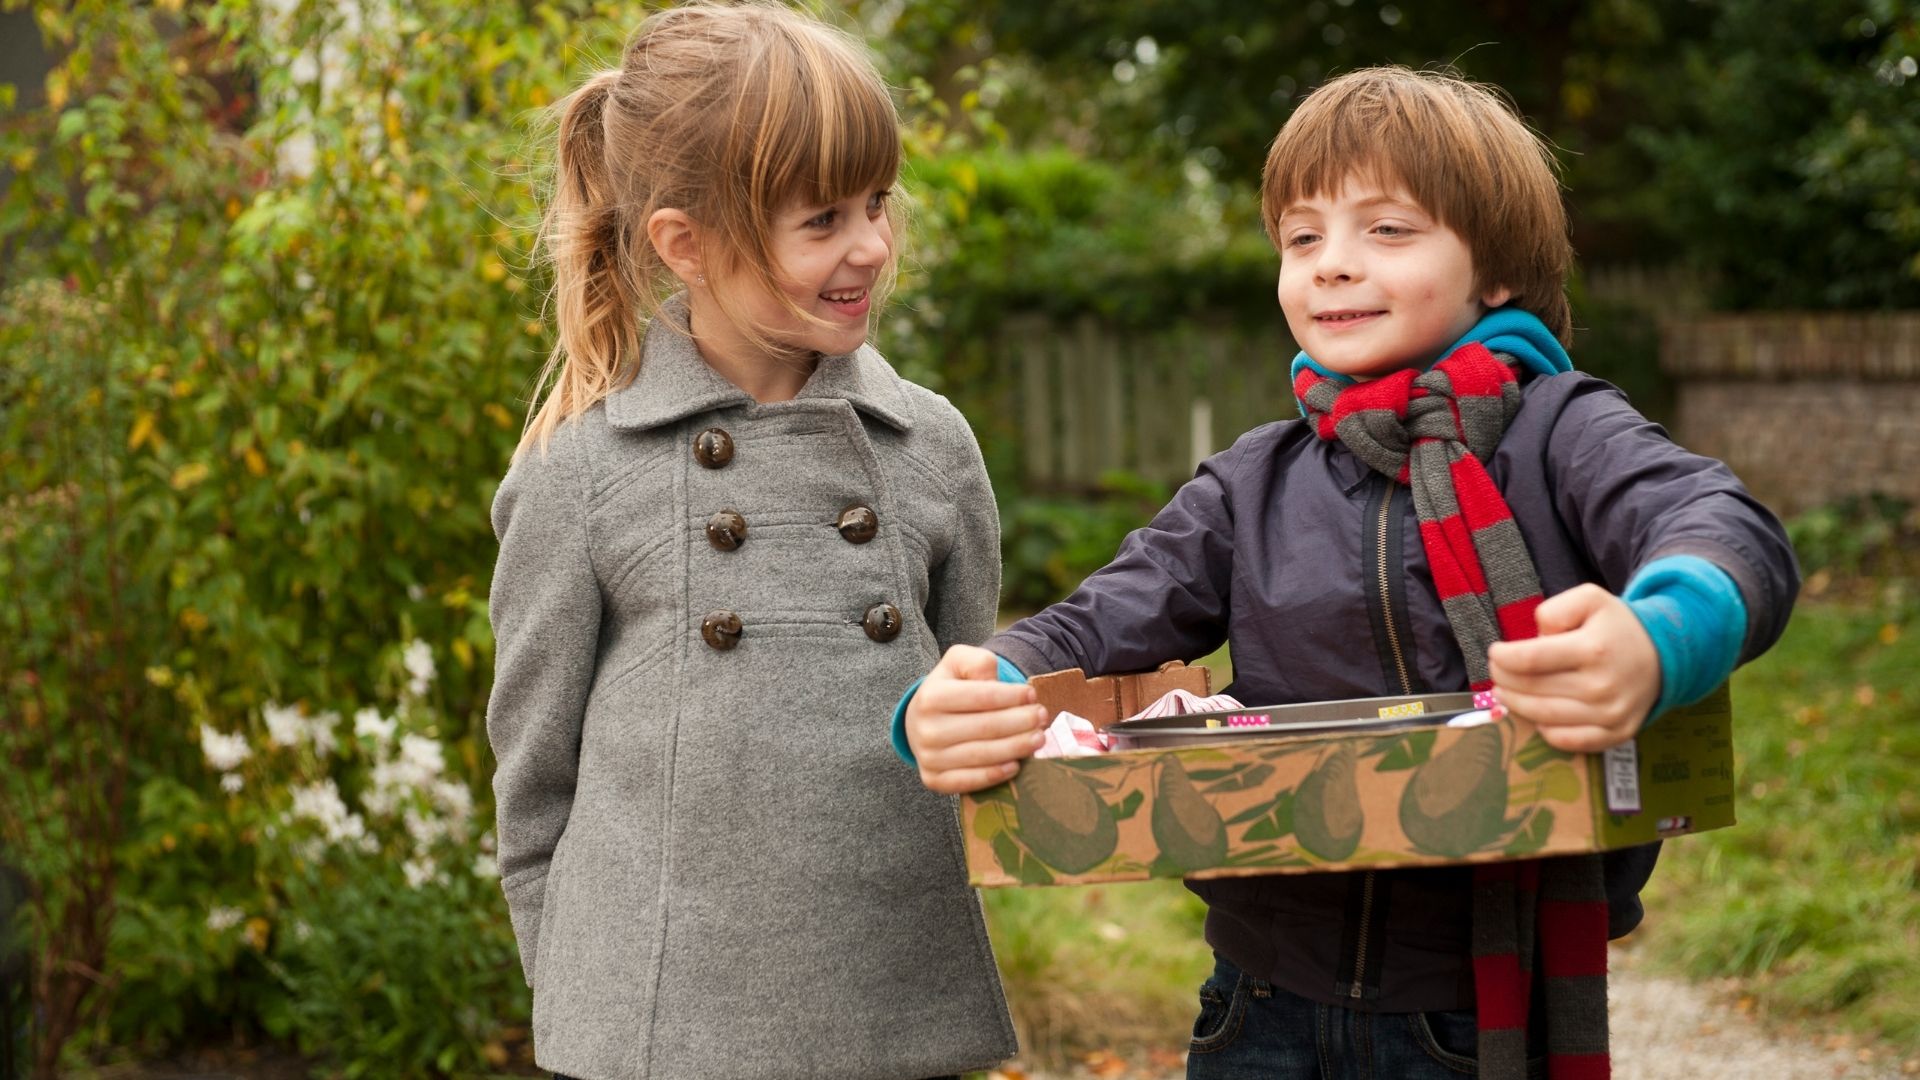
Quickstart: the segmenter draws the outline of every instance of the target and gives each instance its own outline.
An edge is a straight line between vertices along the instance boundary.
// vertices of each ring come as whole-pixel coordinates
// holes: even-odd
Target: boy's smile
[[[1476,292],[1473,259],[1464,240],[1396,188],[1390,192],[1356,176],[1334,193],[1299,200],[1281,215],[1279,232],[1282,261],[1277,288],[1279,302],[1295,340],[1312,359],[1332,371],[1362,380],[1434,362],[1443,350],[1466,334],[1487,310],[1506,302],[1511,293],[1501,286]]]

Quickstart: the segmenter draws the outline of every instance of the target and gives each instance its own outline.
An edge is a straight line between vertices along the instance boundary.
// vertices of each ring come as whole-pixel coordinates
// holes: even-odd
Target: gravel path
[[[1765,1030],[1735,1002],[1723,1000],[1730,992],[1642,972],[1631,951],[1613,950],[1610,996],[1615,1080],[1904,1080],[1920,1076],[1920,1056],[1898,1061],[1885,1047],[1863,1045],[1845,1035],[1824,1036]],[[1124,1057],[1097,1053],[1065,1073],[1026,1071],[1017,1063],[989,1076],[989,1080],[1178,1080],[1185,1072],[1178,1053],[1160,1051]]]

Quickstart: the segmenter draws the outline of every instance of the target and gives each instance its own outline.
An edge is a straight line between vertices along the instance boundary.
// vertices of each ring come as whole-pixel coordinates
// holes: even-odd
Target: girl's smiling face
[[[786,301],[810,318],[801,318],[777,297],[755,296],[746,314],[778,344],[803,354],[838,355],[855,351],[867,338],[870,327],[871,292],[886,270],[893,254],[892,226],[887,204],[891,191],[883,187],[827,205],[794,205],[776,215],[771,244],[774,276]]]
[[[1335,192],[1302,199],[1282,212],[1278,230],[1281,258],[1277,295],[1294,340],[1311,358],[1329,370],[1358,379],[1376,378],[1404,368],[1423,368],[1439,358],[1442,351],[1466,334],[1488,309],[1504,304],[1512,294],[1503,286],[1477,290],[1471,252],[1463,239],[1400,191],[1354,175]]]

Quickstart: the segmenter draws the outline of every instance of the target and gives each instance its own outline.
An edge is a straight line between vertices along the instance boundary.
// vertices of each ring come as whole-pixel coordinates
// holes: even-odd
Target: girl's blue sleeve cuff
[[[917,762],[907,741],[905,730],[905,713],[913,696],[925,679],[924,675],[908,687],[894,709],[891,724],[891,741],[896,754],[908,765],[917,767]],[[1004,657],[998,657],[997,673],[999,682],[1023,684],[1030,681],[1020,669]]]
[[[1674,708],[1700,700],[1724,682],[1733,672],[1746,634],[1748,617],[1745,603],[1735,582],[1723,569],[1697,556],[1671,556],[1654,560],[1638,572],[1621,595],[1646,630],[1659,656],[1662,689],[1648,720]]]

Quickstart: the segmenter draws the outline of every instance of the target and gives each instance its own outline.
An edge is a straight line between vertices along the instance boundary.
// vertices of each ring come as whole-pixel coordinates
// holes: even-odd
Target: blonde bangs
[[[717,226],[726,250],[716,252],[730,271],[753,279],[797,316],[819,322],[786,299],[774,279],[770,241],[779,215],[797,206],[824,206],[876,192],[897,182],[902,153],[898,116],[887,90],[857,41],[837,31],[814,23],[801,32],[774,33],[759,42],[734,110],[735,120],[723,167],[742,182],[708,220]],[[883,305],[894,283],[897,263],[891,263],[872,291],[875,310]],[[769,344],[763,329],[743,324],[743,330]],[[722,308],[737,307],[720,296]]]
[[[892,182],[900,167],[901,147],[897,114],[882,82],[853,50],[858,44],[808,35],[776,35],[765,41],[737,107],[731,173],[748,181],[743,203],[757,211],[756,223],[764,233],[776,214],[795,205],[825,205],[873,191]],[[821,37],[833,31],[813,27]]]

